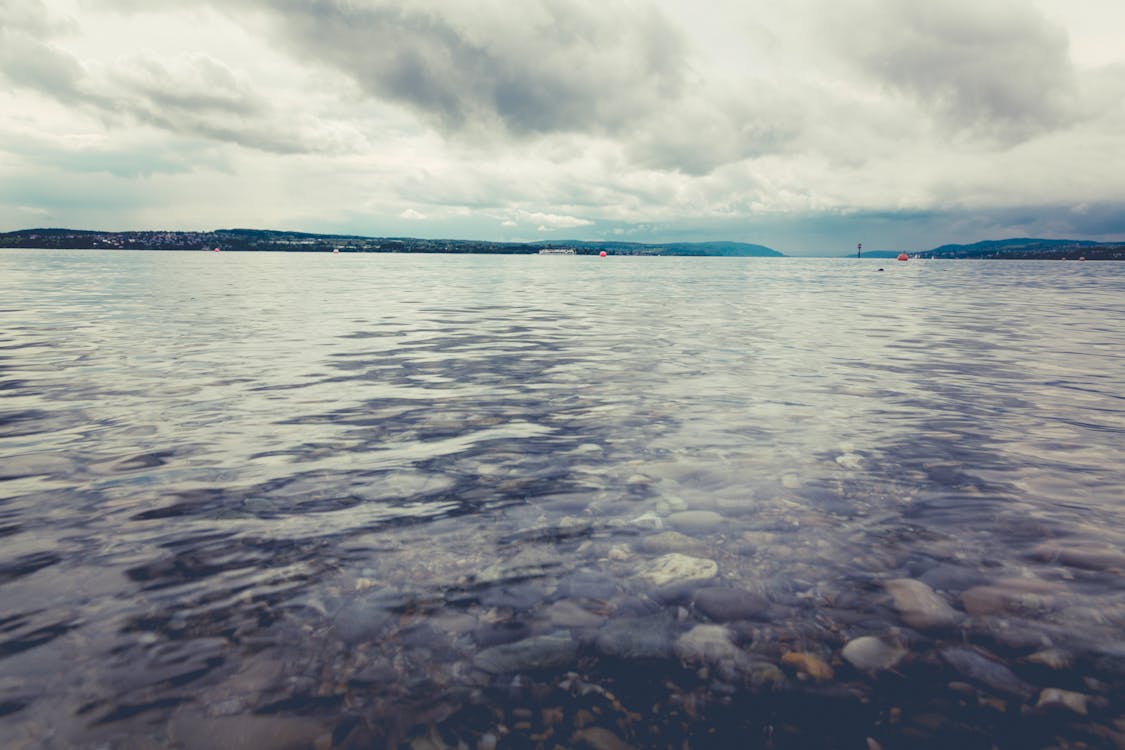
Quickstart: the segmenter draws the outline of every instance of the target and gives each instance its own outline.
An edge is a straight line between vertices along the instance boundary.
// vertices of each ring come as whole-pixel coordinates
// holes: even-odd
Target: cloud
[[[45,36],[59,29],[61,24],[51,19],[44,4],[39,0],[0,0],[0,32],[7,32],[18,30],[38,37]]]
[[[49,93],[54,98],[65,103],[93,102],[97,99],[85,88],[86,70],[75,57],[40,40],[23,30],[7,27],[0,28],[0,73],[15,85]]]
[[[933,114],[948,132],[1018,142],[1069,124],[1076,118],[1077,97],[1076,82],[1065,31],[1049,22],[1032,4],[1018,0],[944,0],[940,2],[916,2],[912,0],[858,0],[840,3],[827,17],[833,42],[865,72],[891,90],[908,97]]]
[[[353,150],[362,138],[351,129],[326,124],[301,112],[284,116],[248,79],[221,62],[203,54],[162,60],[151,55],[117,60],[110,64],[90,69],[66,51],[21,33],[0,35],[0,71],[12,84],[41,93],[63,104],[85,109],[111,121],[132,120],[177,134],[230,143],[275,154],[326,153]]]
[[[368,95],[407,106],[447,134],[500,127],[507,133],[522,136],[556,132],[618,132],[648,116],[680,91],[685,61],[681,36],[655,6],[614,0],[530,0],[523,2],[446,3],[438,0],[410,3],[375,2],[362,5],[342,0],[262,0],[296,56],[344,72]]]
[[[204,53],[168,54],[151,49],[95,61],[83,61],[72,51],[74,39],[84,32],[77,24],[49,14],[45,5],[37,0],[0,0],[0,77],[18,88],[35,92],[79,112],[90,113],[115,128],[135,121],[175,134],[228,143],[276,154],[335,153],[356,150],[364,139],[354,128],[338,122],[325,122],[300,105],[285,113],[274,104],[276,88],[267,89],[245,72]],[[315,94],[305,93],[300,104],[315,100]]]
[[[201,55],[185,60],[180,60],[175,68],[153,57],[133,59],[114,73],[124,89],[138,95],[156,107],[177,112],[191,111],[248,117],[262,114],[267,108],[264,98],[255,91],[248,80],[235,74],[227,65],[207,56]]]
[[[626,153],[633,164],[643,168],[680,171],[689,175],[702,176],[721,166],[750,158],[786,151],[803,132],[803,113],[764,82],[754,80],[740,96],[710,91],[693,96],[675,106],[655,114],[643,124],[626,146]]]
[[[225,169],[226,164],[213,145],[182,139],[169,142],[165,137],[114,139],[99,136],[83,137],[63,137],[17,129],[0,128],[0,152],[12,165],[21,164],[27,171],[52,169],[74,174],[98,173],[118,178],[149,178],[155,175],[184,175],[200,169]]]
[[[205,55],[164,61],[151,57],[136,57],[119,65],[110,72],[112,89],[116,92],[115,108],[143,122],[175,133],[234,143],[246,147],[279,154],[332,150],[331,144],[318,140],[302,128],[300,122],[283,117],[255,87],[246,76],[240,75],[221,62]]]
[[[538,224],[538,231],[547,231],[561,229],[567,229],[588,226],[594,222],[574,216],[553,214],[538,212],[527,213],[525,218]]]

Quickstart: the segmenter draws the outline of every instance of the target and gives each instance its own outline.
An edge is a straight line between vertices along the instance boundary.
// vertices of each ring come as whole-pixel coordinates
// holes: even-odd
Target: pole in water
[[[860,243],[857,243],[857,258],[861,258],[862,245],[861,241]]]

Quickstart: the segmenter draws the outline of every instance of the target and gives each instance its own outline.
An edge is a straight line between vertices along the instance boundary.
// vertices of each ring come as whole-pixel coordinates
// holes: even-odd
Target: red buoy
[[[603,257],[601,258],[607,257],[607,253],[606,251],[602,251],[599,253],[599,257]]]
[[[213,250],[213,252],[220,252],[220,248],[218,247],[214,247]]]
[[[900,252],[900,253],[897,258],[898,261],[907,261],[909,260],[909,256],[904,252]]]

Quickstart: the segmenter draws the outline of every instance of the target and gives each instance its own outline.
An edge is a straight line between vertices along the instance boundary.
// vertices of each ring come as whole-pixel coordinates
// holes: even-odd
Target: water
[[[1119,746],[1125,736],[1125,263],[818,260],[0,251],[0,745],[7,747],[448,747],[1006,747]]]

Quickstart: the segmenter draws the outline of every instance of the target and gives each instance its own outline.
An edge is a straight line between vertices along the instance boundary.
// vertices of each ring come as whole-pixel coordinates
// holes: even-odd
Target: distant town
[[[783,253],[762,245],[739,242],[700,242],[642,243],[574,240],[513,243],[476,240],[400,238],[320,234],[276,230],[228,229],[201,232],[185,231],[99,231],[48,228],[21,230],[0,234],[0,248],[101,249],[151,251],[192,250],[304,252],[502,254],[547,254],[665,256],[783,257]],[[910,258],[987,259],[1125,260],[1125,242],[1098,242],[1056,239],[1015,238],[980,242],[964,245],[946,245],[929,250],[905,252]],[[863,251],[861,257],[872,259],[895,258],[902,250]],[[825,254],[834,257],[857,257],[854,253]]]
[[[504,254],[537,254],[546,249],[573,250],[574,254],[658,255],[735,256],[783,256],[779,252],[763,246],[736,242],[711,242],[650,244],[621,242],[547,241],[528,243],[511,243],[475,240],[372,237],[349,235],[331,235],[272,230],[234,229],[203,232],[168,231],[134,231],[112,232],[63,229],[30,229],[0,234],[0,247],[19,248],[151,250],[194,250],[316,252]]]

